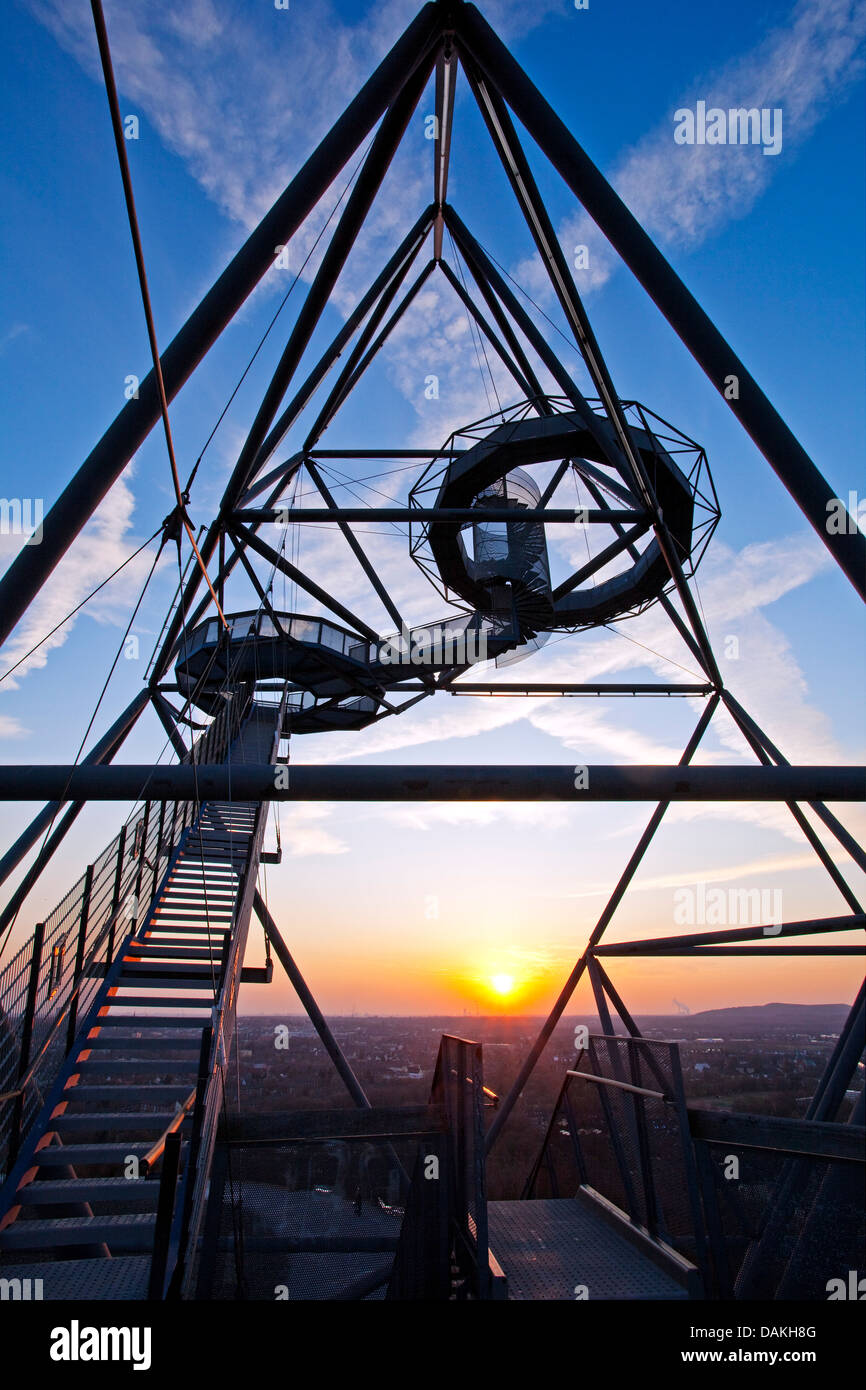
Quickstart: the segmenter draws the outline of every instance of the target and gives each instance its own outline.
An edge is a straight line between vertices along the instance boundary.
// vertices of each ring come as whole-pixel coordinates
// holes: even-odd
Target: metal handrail
[[[570,1070],[566,1072],[566,1080],[560,1094],[564,1090],[568,1080],[576,1078],[600,1085],[605,1085],[650,1099],[656,1100],[672,1106],[675,1102],[674,1097],[668,1093],[653,1090],[592,1073]]]
[[[105,938],[123,914],[126,905],[121,904],[105,922],[82,965],[76,981],[65,1004],[54,1020],[35,1059],[16,1089],[0,1094],[0,1104],[23,1094],[33,1080],[53,1041],[59,1026],[67,1016],[78,997],[83,985],[90,977],[88,973]],[[137,929],[133,928],[130,935]]]
[[[193,1089],[163,1132],[147,1152],[140,1160],[140,1166],[144,1168],[146,1173],[151,1170],[162,1155],[165,1149],[168,1137],[176,1133],[194,1106],[198,1088]]]

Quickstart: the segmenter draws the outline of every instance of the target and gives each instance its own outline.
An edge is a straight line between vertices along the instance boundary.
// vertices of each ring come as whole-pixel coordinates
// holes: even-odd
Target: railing
[[[55,1076],[74,1038],[79,1015],[86,1013],[113,956],[116,944],[137,921],[141,900],[159,880],[161,867],[167,862],[165,812],[149,804],[118,834],[0,973],[0,1016],[4,1032],[0,1044],[0,1159],[10,1167],[24,1132],[41,1105],[42,1091]]]
[[[446,1119],[451,1189],[451,1204],[454,1258],[460,1277],[457,1296],[489,1299],[493,1294],[489,1255],[485,1163],[485,1135],[484,1116],[485,1100],[494,1103],[498,1098],[483,1085],[482,1045],[445,1034],[441,1042],[431,1092],[431,1104],[443,1105]]]
[[[86,1016],[118,946],[143,919],[181,835],[199,811],[196,802],[146,803],[129,821],[0,972],[0,1176],[10,1169],[23,1138],[42,1103],[44,1092],[56,1076],[74,1040],[79,1018]],[[226,704],[191,750],[187,760],[196,764],[223,761],[249,705],[249,692],[243,687],[231,692]]]
[[[712,1258],[712,1296],[722,1299],[828,1299],[833,1281],[844,1288],[843,1297],[858,1297],[848,1289],[848,1271],[861,1268],[865,1236],[862,1198],[866,1136],[864,1125],[688,1108],[688,1120],[696,1157]]]
[[[708,1274],[708,1250],[695,1155],[690,1135],[677,1044],[668,1042],[619,1036],[591,1035],[576,1070],[567,1071],[540,1150],[521,1195],[525,1199],[538,1195],[543,1173],[550,1196],[573,1195],[578,1186],[596,1192],[620,1210],[632,1225],[696,1265],[706,1285]]]
[[[822,1299],[859,1264],[866,1235],[862,1205],[864,1152],[863,1099],[848,1123],[712,1110],[686,1105],[676,1044],[640,1038],[592,1036],[576,1070],[568,1072],[522,1196],[600,1194],[633,1226],[699,1268],[703,1297],[723,1299]]]
[[[226,940],[214,1008],[214,1028],[205,1030],[199,1068],[199,1076],[189,1148],[175,1212],[175,1222],[172,1235],[177,1273],[172,1288],[175,1293],[190,1293],[196,1281],[199,1237],[205,1210],[212,1158],[224,1096],[224,1081],[232,1044],[233,1027],[247,934],[255,890],[259,858],[263,842],[269,808],[266,802],[257,807],[250,851],[238,891],[234,930]],[[275,715],[268,761],[273,762],[278,750],[286,698],[285,694]]]

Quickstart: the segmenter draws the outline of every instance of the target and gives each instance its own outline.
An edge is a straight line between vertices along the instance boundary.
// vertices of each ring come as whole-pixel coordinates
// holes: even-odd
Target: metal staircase
[[[267,806],[227,801],[203,804],[178,836],[148,909],[123,939],[74,1038],[40,1111],[30,1126],[0,1195],[0,1248],[4,1277],[41,1277],[46,1298],[164,1297],[172,1277],[179,1281],[187,1248],[194,1247],[222,1095],[222,1076],[228,1059]],[[251,704],[232,742],[226,725],[226,761],[230,764],[274,760],[282,706]]]

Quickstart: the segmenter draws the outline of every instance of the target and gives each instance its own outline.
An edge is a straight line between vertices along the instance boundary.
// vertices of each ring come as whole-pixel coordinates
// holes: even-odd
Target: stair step
[[[213,961],[218,965],[220,958],[220,954],[206,947],[161,945],[157,942],[144,944],[132,945],[124,953],[124,960],[144,958],[195,962],[196,961]]]
[[[131,1251],[145,1251],[151,1248],[155,1229],[155,1217],[147,1214],[136,1215],[60,1218],[15,1222],[0,1233],[0,1249],[9,1250],[40,1249],[105,1242],[115,1249]]]
[[[202,1018],[177,1018],[164,1015],[149,1015],[145,1016],[135,1015],[121,1016],[113,1013],[99,1019],[98,1027],[186,1029],[201,1029],[204,1025]]]
[[[4,1261],[3,1278],[42,1279],[44,1287],[41,1295],[45,1301],[125,1300],[132,1301],[147,1300],[151,1261],[149,1255],[122,1255],[114,1258],[97,1258],[39,1262],[14,1265]]]
[[[189,853],[200,862],[204,860],[206,868],[209,862],[217,861],[224,864],[247,857],[252,836],[246,834],[236,836],[233,840],[218,840],[207,838],[201,847],[197,842],[189,847]]]
[[[188,1083],[175,1082],[133,1085],[122,1083],[116,1085],[96,1084],[80,1084],[63,1090],[63,1101],[87,1103],[94,1102],[136,1102],[142,1105],[174,1100],[184,1100],[192,1088]]]
[[[186,966],[179,965],[160,967],[156,962],[132,961],[124,966],[121,982],[149,979],[158,980],[168,987],[172,987],[172,981],[177,981],[176,988],[189,988],[196,987],[212,990],[213,984],[212,972],[206,967],[194,965]]]
[[[199,932],[207,930],[208,922],[226,921],[230,923],[234,915],[234,897],[231,902],[226,904],[215,904],[211,902],[207,911],[199,912],[183,905],[161,904],[148,920],[154,924],[175,923],[190,930]],[[196,904],[204,909],[204,901],[201,897]]]
[[[195,1070],[198,1063],[194,1060],[197,1048],[192,1051],[189,1058],[172,1059],[146,1058],[131,1060],[106,1057],[87,1059],[77,1059],[74,1064],[74,1071],[98,1071],[112,1073],[172,1073]]]
[[[234,870],[222,863],[216,863],[203,869],[200,861],[186,860],[177,864],[167,885],[169,890],[176,886],[196,885],[213,883],[215,887],[229,887],[235,883],[237,876]]]
[[[53,1119],[51,1123],[52,1129],[62,1134],[70,1132],[84,1132],[91,1129],[108,1130],[147,1130],[151,1133],[161,1134],[175,1118],[176,1112],[170,1110],[159,1112],[108,1112],[66,1113]]]
[[[15,1199],[16,1204],[28,1207],[61,1205],[76,1201],[86,1202],[101,1201],[126,1201],[145,1202],[155,1207],[158,1199],[160,1183],[157,1179],[129,1179],[121,1177],[99,1178],[82,1177],[74,1179],[61,1179],[35,1180],[18,1189]]]
[[[117,1007],[171,1008],[176,1009],[185,1008],[210,1010],[211,1006],[209,1002],[200,999],[192,998],[186,1001],[171,995],[151,994],[128,994],[117,993],[112,995],[108,1002],[112,1008]]]
[[[153,1144],[137,1141],[120,1143],[55,1145],[42,1148],[33,1157],[34,1164],[40,1168],[83,1165],[123,1165],[130,1156],[143,1157]]]
[[[88,1038],[83,1045],[86,1050],[117,1051],[126,1054],[142,1051],[163,1051],[188,1050],[197,1051],[200,1047],[200,1037],[185,1035],[174,1038],[144,1037],[140,1038],[124,1036],[114,1033],[106,1037]],[[203,1025],[197,1024],[199,1034]]]
[[[189,903],[195,906],[201,902],[205,890],[209,899],[213,899],[221,905],[228,905],[234,900],[235,894],[227,887],[213,887],[205,884],[205,889],[196,892],[191,890],[187,891],[184,887],[172,885],[168,887],[159,899],[159,905],[175,903],[176,904]]]
[[[215,926],[190,929],[174,925],[163,925],[157,922],[150,926],[145,943],[146,947],[156,947],[199,950],[203,949],[222,950],[225,946],[226,939],[233,935],[230,927]],[[136,947],[130,949],[129,954],[134,955],[142,948]]]

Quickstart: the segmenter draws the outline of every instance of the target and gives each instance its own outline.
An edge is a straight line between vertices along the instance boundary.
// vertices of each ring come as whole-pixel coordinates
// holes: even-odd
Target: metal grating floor
[[[41,1298],[45,1301],[90,1300],[143,1300],[147,1298],[151,1260],[148,1254],[107,1258],[81,1259],[62,1261],[41,1261],[14,1265],[4,1261],[2,1268],[2,1277],[7,1280],[42,1280]],[[31,1283],[30,1299],[35,1299],[36,1291]]]
[[[488,1204],[489,1246],[507,1276],[509,1299],[520,1300],[574,1301],[576,1286],[586,1286],[588,1300],[686,1300],[687,1294],[683,1287],[610,1226],[607,1220],[573,1198],[492,1202]]]

